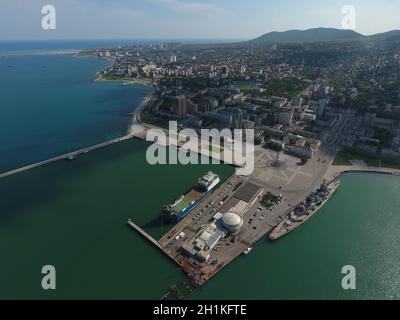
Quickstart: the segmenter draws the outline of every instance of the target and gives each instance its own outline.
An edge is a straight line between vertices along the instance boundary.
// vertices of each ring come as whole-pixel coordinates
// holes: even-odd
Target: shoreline
[[[400,177],[400,170],[398,169],[382,167],[383,168],[375,167],[362,167],[354,165],[355,166],[330,166],[327,171],[324,177],[327,181],[332,181],[341,177],[342,175],[350,173],[361,173],[376,174],[380,174],[398,176]]]
[[[153,81],[149,80],[142,79],[128,78],[114,79],[110,79],[104,78],[101,74],[102,71],[99,71],[96,73],[97,77],[94,81],[97,82],[118,82],[126,84],[138,85],[142,85],[148,87],[154,87],[155,83]]]
[[[131,124],[127,127],[127,135],[134,135],[134,129],[136,125],[140,124],[139,121],[141,114],[146,106],[150,103],[155,96],[156,88],[155,89],[156,84],[154,82],[141,79],[106,79],[101,75],[101,71],[97,72],[97,77],[93,82],[109,82],[113,83],[114,82],[121,83],[127,85],[134,85],[143,86],[147,88],[150,92],[143,97],[141,103],[137,105],[135,109],[131,112],[132,118]]]
[[[20,173],[52,163],[62,160],[73,158],[86,153],[132,138],[135,138],[134,133],[135,126],[139,125],[142,126],[139,121],[138,121],[143,110],[152,100],[156,92],[155,85],[152,81],[146,81],[138,79],[119,79],[114,80],[110,79],[104,79],[101,74],[103,70],[96,72],[97,77],[93,82],[120,82],[125,84],[140,85],[145,87],[151,91],[142,97],[142,101],[138,104],[135,107],[131,113],[132,117],[130,124],[128,124],[125,135],[121,131],[121,135],[111,140],[107,140],[93,145],[90,145],[82,149],[72,150],[65,154],[54,155],[54,156],[10,170],[3,172],[0,171],[0,179]],[[79,55],[80,52],[70,53],[71,54],[63,53],[59,55],[64,55],[73,56],[74,58],[89,57],[94,57],[89,55]],[[115,59],[102,58],[109,61],[113,61]]]
[[[145,125],[140,121],[140,117],[144,109],[152,100],[155,96],[157,84],[151,80],[132,78],[110,79],[104,78],[102,74],[103,70],[97,72],[94,82],[118,82],[130,85],[141,85],[151,90],[148,94],[144,95],[140,104],[139,103],[131,113],[132,119],[126,130],[126,134],[119,137],[112,141],[129,138],[135,138],[135,128],[139,127],[144,129]],[[338,178],[345,173],[365,173],[390,174],[400,176],[400,169],[385,168],[358,166],[360,165],[346,166],[335,166],[331,165],[325,174],[324,178],[330,181]],[[64,159],[69,155],[77,155],[83,152],[81,150],[76,150],[64,155],[56,156],[42,161],[1,173],[0,174],[0,179],[8,176],[47,164],[47,163],[57,161],[56,159]],[[77,58],[82,57],[95,57],[92,55],[83,55],[81,51],[77,53],[69,54]],[[104,59],[113,63],[116,59],[101,57],[96,58]],[[95,149],[99,146],[99,144],[87,147],[86,149]],[[109,144],[111,141],[106,141],[100,144]]]
[[[141,124],[140,119],[141,114],[146,106],[148,105],[155,96],[156,88],[156,83],[151,80],[132,78],[108,79],[103,76],[103,73],[107,68],[105,70],[101,70],[96,73],[96,77],[94,82],[117,82],[128,85],[138,85],[143,86],[151,90],[151,92],[144,96],[141,103],[138,105],[132,113],[132,120],[130,124],[127,129],[127,135],[135,135],[135,126],[138,124],[143,127]],[[116,58],[104,57],[96,57],[110,62],[109,69],[116,62]],[[76,57],[85,56],[89,56],[93,57],[93,55],[87,54],[85,55],[83,50],[75,54]]]

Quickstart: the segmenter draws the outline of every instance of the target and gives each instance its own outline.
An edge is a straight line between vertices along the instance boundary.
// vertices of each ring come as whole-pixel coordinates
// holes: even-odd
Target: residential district
[[[339,43],[286,45],[282,44],[244,43],[220,45],[197,45],[163,44],[99,49],[89,53],[97,56],[112,59],[114,63],[100,74],[103,79],[146,81],[153,83],[157,89],[157,101],[141,115],[143,122],[167,127],[168,120],[178,120],[180,127],[207,128],[255,129],[257,145],[267,143],[270,147],[285,151],[306,160],[314,156],[324,138],[332,138],[325,135],[344,117],[350,117],[351,129],[339,145],[343,149],[373,157],[400,161],[400,132],[399,128],[400,112],[400,51],[398,41],[388,40],[362,41],[356,45],[351,41]]]
[[[252,41],[233,44],[205,45],[185,45],[174,43],[106,48],[80,53],[110,59],[113,64],[99,74],[99,78],[106,81],[115,80],[149,84],[154,87],[154,94],[150,102],[141,109],[137,119],[138,125],[145,131],[151,126],[167,128],[170,120],[178,121],[179,128],[206,129],[255,129],[254,173],[250,176],[233,176],[221,184],[218,176],[211,172],[193,183],[193,190],[165,207],[163,215],[172,217],[173,223],[160,240],[155,240],[131,220],[129,224],[154,244],[182,268],[196,286],[203,284],[241,254],[249,254],[257,241],[268,234],[271,240],[279,238],[307,220],[331,197],[338,187],[338,175],[348,170],[372,170],[398,174],[400,154],[400,38],[397,34],[320,43],[275,43]],[[182,299],[184,289],[174,286],[164,299],[172,292]]]

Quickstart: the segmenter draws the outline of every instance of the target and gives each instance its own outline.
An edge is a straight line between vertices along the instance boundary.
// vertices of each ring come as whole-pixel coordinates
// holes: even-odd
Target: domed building
[[[238,232],[241,228],[243,225],[243,218],[238,214],[235,212],[231,211],[224,214],[221,220],[223,226],[232,233]]]

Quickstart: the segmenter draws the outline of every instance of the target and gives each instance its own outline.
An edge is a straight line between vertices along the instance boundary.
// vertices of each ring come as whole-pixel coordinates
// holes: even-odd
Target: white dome
[[[223,215],[222,222],[225,227],[232,232],[238,231],[243,225],[243,221],[242,217],[238,214],[234,212],[229,212]]]

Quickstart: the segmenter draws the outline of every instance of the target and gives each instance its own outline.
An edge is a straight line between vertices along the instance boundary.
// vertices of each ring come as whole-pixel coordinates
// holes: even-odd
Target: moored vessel
[[[270,240],[274,241],[284,236],[298,228],[316,214],[326,203],[337,190],[340,185],[340,180],[336,180],[326,185],[325,183],[315,192],[309,195],[306,200],[301,203],[280,223],[275,227],[269,236]]]
[[[164,207],[163,210],[163,216],[169,221],[177,222],[181,220],[185,217],[194,209],[195,209],[202,200],[211,194],[216,187],[220,182],[220,177],[212,172],[209,173],[200,178],[194,188],[184,195],[180,197],[173,203]]]
[[[253,249],[254,248],[250,247],[246,249],[243,253],[244,255],[248,255]]]

